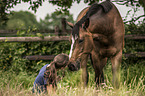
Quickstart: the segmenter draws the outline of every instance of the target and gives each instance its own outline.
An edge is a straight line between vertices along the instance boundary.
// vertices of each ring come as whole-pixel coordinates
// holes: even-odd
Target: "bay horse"
[[[69,62],[68,66],[71,71],[78,71],[80,66],[82,70],[82,80],[85,86],[86,86],[88,82],[88,78],[87,63],[89,55],[95,72],[95,82],[99,84],[100,83],[104,82],[103,72],[103,68],[106,64],[107,63],[107,59],[110,58],[112,64],[113,84],[115,88],[119,88],[119,75],[120,67],[122,59],[122,52],[124,45],[124,36],[125,32],[124,25],[122,19],[118,10],[114,4],[108,0],[99,4],[95,3],[89,7],[86,8],[82,10],[78,16],[77,21],[78,22],[74,25],[68,21],[67,24],[72,27],[72,35],[70,36],[71,40],[71,48],[69,56]]]

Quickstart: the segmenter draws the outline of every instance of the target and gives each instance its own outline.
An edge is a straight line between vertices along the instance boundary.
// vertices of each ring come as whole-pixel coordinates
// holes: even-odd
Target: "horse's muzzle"
[[[70,62],[68,66],[69,70],[72,71],[78,71],[80,68],[80,60],[75,61],[77,62]]]

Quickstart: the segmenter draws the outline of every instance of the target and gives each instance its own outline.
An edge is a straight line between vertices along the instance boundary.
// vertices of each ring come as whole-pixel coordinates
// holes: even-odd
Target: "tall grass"
[[[76,72],[67,72],[65,77],[57,84],[58,86],[56,91],[57,92],[52,94],[48,94],[40,93],[42,94],[32,93],[31,91],[36,74],[34,75],[29,75],[25,72],[21,72],[21,73],[17,75],[12,73],[13,72],[0,72],[1,77],[0,80],[0,96],[43,96],[144,96],[145,94],[145,83],[144,68],[145,68],[144,64],[140,65],[128,66],[128,68],[121,68],[121,77],[120,88],[118,89],[114,89],[111,82],[112,82],[111,78],[112,78],[111,66],[110,62],[104,69],[105,83],[101,84],[101,86],[97,87],[94,86],[96,85],[94,82],[94,73],[92,68],[89,69],[89,82],[88,87],[83,87],[80,81],[81,81],[81,70]]]

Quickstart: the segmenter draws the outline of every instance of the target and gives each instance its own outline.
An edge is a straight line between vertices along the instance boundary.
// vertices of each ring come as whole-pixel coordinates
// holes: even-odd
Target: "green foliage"
[[[47,63],[49,63],[50,62],[40,61],[29,61],[25,59],[23,59],[24,56],[33,55],[56,55],[63,52],[64,53],[69,53],[69,49],[70,45],[69,42],[65,41],[63,42],[44,42],[38,43],[40,42],[24,43],[1,43],[0,50],[1,50],[0,53],[1,54],[0,59],[0,70],[6,71],[10,70],[13,71],[17,74],[24,71],[28,72],[28,74],[31,74],[33,72],[39,71],[42,66]]]
[[[42,29],[54,29],[56,25],[57,26],[60,28],[61,28],[61,20],[62,18],[66,18],[67,20],[68,21],[74,23],[73,16],[72,14],[67,15],[65,14],[59,14],[55,12],[50,15],[48,13],[44,20],[40,19],[40,23],[42,27]],[[67,30],[69,28],[68,26]]]
[[[32,26],[27,29],[21,29],[24,27],[20,25],[18,29],[17,30],[17,35],[15,36],[20,37],[24,36],[23,37],[27,36],[34,37],[34,36],[43,37],[41,33],[35,33],[37,34],[32,33],[35,32],[39,29],[34,26]]]
[[[144,52],[145,50],[145,46],[144,48],[145,44],[144,40],[135,40],[125,39],[125,46],[124,51],[125,53],[129,53]],[[142,21],[142,24],[141,22],[137,25],[133,23],[127,24],[125,26],[126,33],[124,34],[128,35],[132,34],[141,35],[145,33],[145,28],[144,30],[145,25]]]
[[[4,25],[2,24],[5,24],[8,19],[7,15],[9,14],[8,11],[9,13],[9,9],[22,2],[26,2],[30,4],[29,10],[30,9],[34,10],[35,13],[40,5],[41,6],[43,5],[41,4],[45,1],[48,1],[46,0],[7,0],[9,1],[5,0],[0,0],[0,27]],[[54,5],[60,6],[59,7],[57,10],[56,8],[57,12],[58,13],[63,14],[61,13],[69,14],[69,7],[70,9],[72,5],[75,1],[76,2],[79,4],[81,0],[49,0],[48,2]],[[145,10],[145,1],[143,0],[112,0],[112,2],[117,2],[117,4],[129,6],[132,5],[130,6],[140,7],[140,6],[144,7]],[[103,0],[83,0],[84,2],[85,3],[90,4],[88,5],[95,3],[96,1],[98,2]]]
[[[145,29],[144,26],[145,28],[145,23],[140,21],[139,22],[137,26],[136,24],[131,22],[130,24],[125,24],[125,30],[126,32],[125,33],[126,35],[131,34],[135,34],[139,35],[140,34],[144,34],[145,33]]]
[[[21,29],[19,28],[24,29],[29,29],[35,26],[35,27],[40,28],[40,26],[36,19],[35,15],[27,11],[20,11],[18,12],[12,12],[14,13],[10,15],[9,18],[8,22],[7,23],[7,27],[6,25],[5,29]]]
[[[50,32],[54,32],[52,31],[56,28],[54,27],[57,26],[61,29],[62,27],[61,20],[62,18],[66,18],[67,20],[68,21],[74,23],[73,16],[72,14],[68,15],[62,14],[61,15],[55,12],[50,15],[48,13],[44,20],[40,19],[40,22],[37,22],[36,17],[35,15],[27,11],[20,11],[18,12],[12,12],[14,13],[10,15],[6,25],[0,26],[0,29],[7,30],[17,30],[17,36],[37,36],[43,38],[45,37],[43,36],[49,35],[51,34],[49,33],[45,33],[44,35],[42,34],[43,31],[48,30],[50,30]],[[67,29],[70,29],[69,25],[68,27],[67,25]],[[42,32],[41,31],[39,30],[42,30]]]

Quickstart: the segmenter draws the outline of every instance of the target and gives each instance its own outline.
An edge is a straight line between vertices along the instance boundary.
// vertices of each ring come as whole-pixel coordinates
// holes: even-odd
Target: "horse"
[[[89,7],[86,8],[82,10],[78,16],[76,25],[72,23],[66,21],[67,24],[71,27],[72,27],[72,30],[70,38],[71,42],[71,47],[69,57],[69,65],[68,63],[69,70],[74,71],[78,71],[81,67],[82,71],[82,81],[85,87],[88,83],[88,78],[87,63],[89,56],[95,72],[95,82],[98,84],[103,83],[104,81],[103,69],[107,62],[108,58],[111,59],[112,67],[112,71],[113,77],[112,81],[113,85],[115,88],[119,88],[120,75],[119,75],[122,58],[122,52],[124,45],[124,35],[125,33],[124,24],[117,8],[116,7],[111,1],[107,0],[99,4],[95,3]]]

